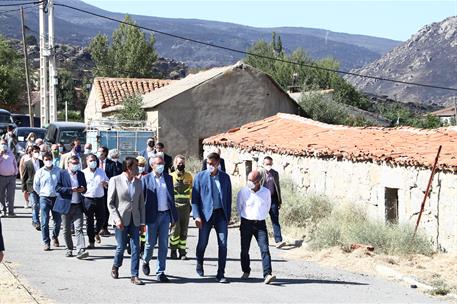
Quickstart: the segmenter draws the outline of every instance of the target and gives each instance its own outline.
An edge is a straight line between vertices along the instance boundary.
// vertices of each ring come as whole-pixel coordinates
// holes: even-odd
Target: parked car
[[[32,132],[36,134],[37,138],[41,138],[44,139],[46,134],[47,130],[43,128],[18,127],[13,132],[16,136],[18,142],[16,146],[17,155],[16,156],[19,160],[25,152],[27,136]]]
[[[2,109],[0,109],[0,136],[6,133],[7,127],[11,125],[14,128],[16,128],[16,124],[14,122],[11,114],[9,111]]]
[[[28,114],[20,114],[14,113],[12,114],[13,120],[17,127],[31,127],[30,124],[30,119]],[[34,116],[34,127],[36,128],[40,128],[41,126],[41,122],[40,117]]]
[[[81,142],[82,145],[84,145],[86,141],[86,133],[85,131],[86,127],[84,123],[74,122],[54,122],[48,126],[46,135],[44,141],[49,145],[57,143],[63,143],[67,151],[71,149],[70,145],[72,140],[78,138]]]

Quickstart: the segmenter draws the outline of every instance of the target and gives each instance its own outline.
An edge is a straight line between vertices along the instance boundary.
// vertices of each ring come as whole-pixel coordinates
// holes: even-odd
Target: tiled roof
[[[452,106],[430,113],[433,115],[440,117],[445,117],[454,116],[455,114],[455,108],[456,107]]]
[[[442,128],[431,130],[418,129],[407,127],[388,128],[376,127],[361,128],[330,125],[318,122],[295,115],[279,113],[277,115],[258,121],[244,125],[239,128],[205,139],[203,144],[209,144],[240,148],[246,151],[261,151],[274,153],[323,158],[342,158],[354,161],[364,161],[383,162],[405,166],[411,166],[432,168],[439,145],[443,145],[439,161],[438,168],[441,170],[457,172],[457,131],[455,127]]]
[[[98,77],[93,80],[97,95],[97,101],[101,103],[102,109],[121,104],[123,99],[135,95],[143,95],[165,86],[172,82],[171,80],[150,79],[142,78],[114,78]]]

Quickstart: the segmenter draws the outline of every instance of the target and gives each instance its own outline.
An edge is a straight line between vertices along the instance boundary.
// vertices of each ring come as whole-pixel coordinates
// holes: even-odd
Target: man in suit
[[[169,155],[165,153],[165,146],[163,143],[159,142],[157,142],[155,146],[156,154],[164,159],[165,165],[165,172],[169,173],[174,171],[173,165],[173,161],[172,156]]]
[[[32,224],[36,230],[41,231],[41,226],[39,216],[40,209],[39,198],[38,194],[34,191],[33,186],[33,182],[35,174],[39,169],[43,167],[43,161],[39,159],[40,153],[40,148],[37,146],[32,146],[32,153],[31,159],[26,162],[21,173],[21,177],[22,191],[25,197],[29,199],[32,209]]]
[[[144,262],[142,268],[145,275],[149,275],[150,271],[149,262],[152,257],[153,251],[158,238],[159,250],[158,250],[156,274],[158,282],[170,282],[165,273],[167,252],[168,248],[168,234],[170,226],[173,226],[177,220],[177,211],[174,202],[174,194],[173,179],[165,170],[165,163],[162,157],[157,156],[149,160],[152,170],[152,172],[142,178],[145,203],[146,221],[146,242],[143,259]]]
[[[65,170],[68,163],[69,158],[72,156],[77,156],[80,160],[80,164],[81,162],[81,152],[82,154],[81,147],[81,143],[79,139],[77,138],[71,142],[71,150],[67,153],[63,154],[61,157],[60,163],[60,167]]]
[[[227,283],[225,276],[225,269],[227,253],[227,243],[228,225],[231,216],[232,188],[229,176],[218,168],[220,161],[220,156],[216,153],[210,153],[207,157],[208,170],[199,172],[195,177],[192,192],[192,211],[195,223],[199,230],[198,242],[196,250],[197,263],[196,270],[198,275],[204,276],[203,266],[205,249],[206,249],[210,233],[214,226],[217,234],[218,246],[218,268],[216,280],[221,283]]]
[[[145,285],[139,278],[139,257],[140,253],[139,238],[139,230],[144,230],[145,220],[145,208],[143,191],[141,181],[136,178],[138,174],[138,169],[137,160],[132,157],[127,157],[123,163],[123,173],[110,179],[108,189],[108,206],[110,214],[109,223],[115,226],[115,234],[117,245],[113,264],[111,272],[111,276],[115,279],[119,279],[119,269],[122,265],[127,239],[130,235],[131,261],[131,283],[137,285]]]
[[[279,180],[279,173],[273,169],[272,170],[273,161],[270,156],[266,156],[263,161],[263,166],[265,170],[265,175],[262,186],[270,190],[271,196],[271,207],[269,212],[272,223],[276,248],[281,248],[287,243],[282,239],[281,229],[279,221],[279,211],[281,207],[282,202],[280,185]]]
[[[74,225],[74,229],[76,236],[77,242],[76,246],[78,259],[85,259],[89,254],[85,249],[85,243],[83,229],[83,208],[84,200],[82,194],[86,192],[87,188],[86,182],[84,174],[80,171],[81,167],[79,159],[77,156],[71,156],[68,160],[67,169],[62,171],[56,187],[56,191],[58,194],[53,210],[62,214],[64,240],[66,244],[66,257],[72,257],[73,243],[71,229],[72,224]]]
[[[143,156],[147,161],[148,165],[149,163],[149,159],[153,158],[154,157],[156,153],[155,146],[155,142],[153,137],[149,137],[147,140],[147,145],[145,149],[139,152],[139,156]],[[150,167],[148,166],[146,166],[146,172],[149,173],[150,171]]]
[[[120,154],[118,149],[110,149],[108,153],[108,159],[106,159],[106,164],[105,173],[107,174],[108,178],[122,174],[123,170],[122,166],[122,162],[120,160]]]
[[[2,261],[4,256],[4,252],[5,250],[3,237],[2,233],[2,229],[1,220],[0,221],[0,264]]]
[[[98,159],[98,168],[104,171],[108,178],[111,178],[122,173],[122,167],[119,171],[119,166],[114,162],[108,158],[108,148],[104,146],[100,146],[97,150],[97,154],[96,155]],[[105,189],[103,199],[103,205],[105,209],[105,218],[103,226],[99,234],[101,236],[109,236],[110,234],[108,227],[108,215],[109,213],[107,205],[107,189]]]
[[[220,170],[224,172],[226,172],[225,161],[223,158],[220,158],[220,162],[218,168]],[[207,162],[206,157],[203,161],[202,167],[202,171],[208,170],[207,169]],[[216,153],[220,156],[221,152],[219,148],[217,148],[213,151]]]

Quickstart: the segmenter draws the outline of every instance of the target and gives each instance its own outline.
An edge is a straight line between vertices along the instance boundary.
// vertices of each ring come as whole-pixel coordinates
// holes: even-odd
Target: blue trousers
[[[279,221],[279,205],[276,199],[272,197],[271,207],[269,212],[272,224],[274,237],[276,243],[280,242],[283,240],[281,232],[281,229]]]
[[[264,278],[272,272],[271,260],[271,256],[269,250],[268,234],[265,220],[259,221],[245,220],[247,219],[242,218],[240,227],[241,243],[241,263],[242,271],[247,273],[251,273],[249,252],[252,236],[254,236],[256,240],[260,250],[261,254],[263,271]]]
[[[131,276],[139,277],[139,257],[140,253],[139,238],[139,227],[134,225],[132,221],[129,226],[126,226],[121,230],[116,227],[115,230],[115,237],[117,244],[114,259],[113,265],[119,268],[122,266],[124,255],[124,250],[125,252],[128,236],[130,235],[131,261]]]
[[[170,215],[170,211],[163,212],[159,212],[157,218],[155,222],[151,224],[147,224],[146,239],[144,254],[143,258],[144,262],[148,263],[151,259],[153,255],[153,250],[158,240],[158,249],[157,264],[156,273],[157,275],[161,274],[165,272],[168,246],[168,235],[170,222],[171,220]]]
[[[29,201],[32,208],[32,223],[35,224],[40,224],[40,220],[39,216],[40,212],[40,205],[39,198],[38,194],[34,191],[29,193]]]
[[[218,209],[213,212],[211,218],[207,221],[203,221],[201,230],[199,228],[199,234],[196,252],[197,263],[200,265],[203,265],[204,259],[204,255],[208,242],[210,233],[213,227],[215,228],[217,234],[218,248],[218,267],[217,276],[224,276],[227,256],[227,247],[228,225],[226,218],[222,209]]]
[[[40,197],[39,202],[41,214],[41,229],[42,239],[45,244],[49,245],[50,243],[49,229],[50,213],[52,214],[52,218],[54,222],[54,225],[52,233],[52,239],[56,239],[59,235],[62,220],[61,219],[61,214],[54,211],[52,211],[56,198],[54,197]]]

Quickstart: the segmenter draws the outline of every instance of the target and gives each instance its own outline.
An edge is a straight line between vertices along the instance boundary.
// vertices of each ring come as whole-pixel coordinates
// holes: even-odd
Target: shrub
[[[193,156],[188,156],[190,157],[186,157],[186,170],[194,175],[201,171],[202,165],[202,160],[198,158]]]

